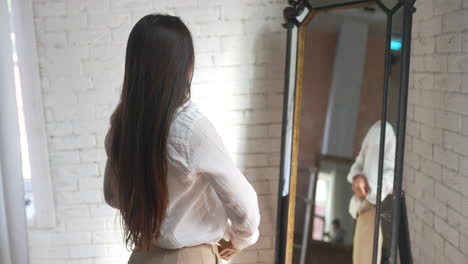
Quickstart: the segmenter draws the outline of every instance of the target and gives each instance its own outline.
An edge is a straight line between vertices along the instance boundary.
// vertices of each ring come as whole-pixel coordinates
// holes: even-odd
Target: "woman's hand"
[[[240,252],[239,250],[235,249],[235,248],[231,242],[232,241],[226,241],[223,239],[218,242],[218,249],[220,258],[227,261],[231,259],[232,259],[233,256]]]
[[[367,181],[365,177],[361,175],[358,175],[353,178],[352,189],[357,197],[363,199],[365,198],[369,189],[369,187]]]

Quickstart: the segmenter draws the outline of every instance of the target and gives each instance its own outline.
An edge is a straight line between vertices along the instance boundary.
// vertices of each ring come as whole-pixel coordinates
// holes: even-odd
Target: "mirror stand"
[[[400,263],[407,264],[413,264],[413,260],[411,247],[410,236],[409,225],[408,221],[406,203],[405,192],[401,190],[400,195],[401,202],[400,213],[400,222],[399,239],[398,246],[399,244]]]

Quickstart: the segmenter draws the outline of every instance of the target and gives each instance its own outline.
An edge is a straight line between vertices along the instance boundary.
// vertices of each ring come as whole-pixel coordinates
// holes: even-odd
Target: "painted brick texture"
[[[36,229],[34,222],[29,223],[29,236],[32,264],[85,263],[125,263],[129,254],[122,244],[115,211],[104,204],[101,187],[105,156],[103,148],[103,138],[108,128],[109,117],[117,101],[122,80],[125,43],[132,25],[143,15],[153,12],[160,12],[181,16],[193,33],[196,50],[196,65],[193,83],[193,99],[208,115],[220,132],[234,159],[258,192],[262,215],[261,236],[258,243],[235,258],[234,263],[273,263],[276,205],[285,45],[285,31],[282,27],[282,9],[286,4],[286,0],[243,0],[237,1],[209,0],[33,0],[40,67],[42,94],[45,108],[57,221],[57,226],[52,229]],[[468,118],[468,33],[468,1],[456,0],[418,0],[414,23],[412,60],[409,104],[405,178],[413,251],[416,263],[468,263]]]
[[[407,194],[412,246],[415,263],[440,263],[463,264],[468,262],[468,172],[466,163],[468,159],[468,134],[466,129],[468,120],[468,84],[466,76],[468,65],[466,52],[468,48],[468,39],[465,31],[468,27],[468,2],[459,0],[418,0],[416,3],[417,11],[414,18],[413,43],[412,59],[408,121],[408,127],[404,182]]]
[[[40,229],[35,227],[34,221],[29,223],[29,239],[32,264],[46,264],[71,263],[75,264],[126,263],[129,253],[123,246],[115,210],[105,205],[101,188],[103,171],[106,157],[103,147],[103,140],[109,125],[109,118],[117,102],[122,81],[126,41],[132,26],[144,15],[155,12],[166,13],[179,16],[187,23],[193,35],[196,49],[196,64],[193,82],[193,99],[211,119],[222,136],[235,161],[258,192],[262,217],[259,242],[235,258],[233,263],[273,263],[277,189],[280,143],[282,98],[286,31],[282,27],[282,10],[287,2],[283,0],[243,0],[237,1],[211,0],[33,0],[33,7],[39,58],[42,93],[44,103],[57,221],[56,227],[52,229]]]

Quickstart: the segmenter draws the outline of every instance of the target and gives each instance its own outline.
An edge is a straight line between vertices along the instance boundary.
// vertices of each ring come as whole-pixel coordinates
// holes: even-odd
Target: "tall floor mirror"
[[[369,0],[365,1],[335,0],[305,0],[301,1],[289,1],[289,5],[284,11],[288,36],[284,101],[281,171],[279,189],[276,252],[276,264],[320,264],[324,263],[355,264],[412,263],[404,195],[402,188],[405,130],[408,87],[412,15],[415,11],[414,0]]]

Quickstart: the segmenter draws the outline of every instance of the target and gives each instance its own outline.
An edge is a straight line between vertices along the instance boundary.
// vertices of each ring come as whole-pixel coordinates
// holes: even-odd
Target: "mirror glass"
[[[301,37],[304,44],[302,69],[298,69],[298,80],[302,88],[299,126],[298,159],[294,232],[293,262],[298,264],[315,263],[353,263],[353,249],[355,259],[354,263],[368,263],[362,259],[371,259],[374,229],[381,124],[385,78],[385,61],[387,33],[387,15],[375,2],[363,5],[324,11],[311,11],[312,20],[307,24]],[[393,182],[394,148],[396,143],[394,130],[397,120],[399,76],[400,72],[401,22],[396,21],[392,28],[392,49],[388,79],[388,95],[386,133],[384,156],[383,204],[381,215],[386,218],[382,222],[379,259],[387,258],[386,249],[391,232],[391,204],[390,200]],[[359,182],[357,191],[353,191],[353,182]],[[396,14],[394,20],[402,19]],[[312,1],[317,5],[322,1]],[[363,194],[358,195],[361,189]]]
[[[390,55],[388,83],[387,121],[387,122],[391,124],[393,128],[397,128],[398,118],[398,99],[400,95],[400,81],[402,60],[401,56],[403,25],[403,9],[399,9],[392,17],[392,22],[390,50]],[[393,213],[392,202],[392,198],[389,194],[382,202],[381,217],[381,224],[383,233],[382,256],[382,260],[388,260],[390,257],[390,251]]]

